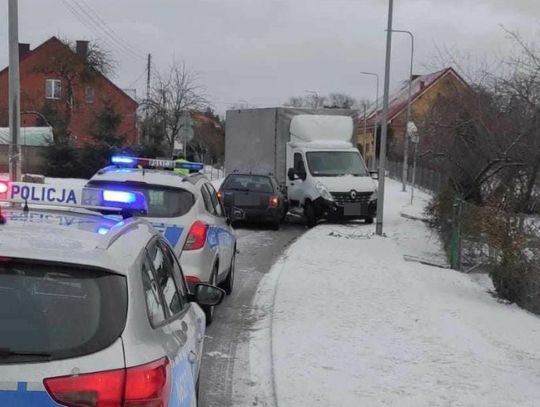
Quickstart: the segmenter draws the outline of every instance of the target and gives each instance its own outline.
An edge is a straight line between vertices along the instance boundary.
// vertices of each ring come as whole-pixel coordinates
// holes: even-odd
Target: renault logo
[[[357,191],[353,190],[351,190],[350,193],[350,197],[353,201],[354,200],[357,198]]]

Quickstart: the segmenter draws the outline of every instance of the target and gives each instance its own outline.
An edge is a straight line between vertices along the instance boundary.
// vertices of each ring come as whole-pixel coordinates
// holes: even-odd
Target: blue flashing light
[[[132,165],[136,163],[137,160],[135,158],[123,156],[113,156],[111,160],[113,164],[128,164]]]
[[[103,199],[104,203],[111,202],[118,203],[131,204],[137,201],[137,195],[133,192],[123,191],[107,190],[103,190]]]
[[[109,231],[110,229],[106,227],[100,227],[97,229],[97,233],[101,235],[106,235]]]
[[[139,213],[143,214],[147,213],[148,208],[145,196],[142,192],[125,190],[123,189],[119,190],[103,189],[89,187],[82,190],[82,205],[90,207],[107,208],[113,208],[122,210],[128,213]]]

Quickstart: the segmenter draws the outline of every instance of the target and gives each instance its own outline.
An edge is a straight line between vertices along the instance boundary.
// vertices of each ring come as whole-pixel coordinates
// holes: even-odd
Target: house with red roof
[[[411,84],[411,120],[419,127],[424,121],[438,99],[442,96],[449,97],[456,93],[462,94],[471,90],[465,81],[451,66],[436,72],[424,75],[414,75]],[[388,157],[397,158],[402,156],[403,144],[405,137],[407,107],[408,101],[409,83],[407,80],[400,89],[389,97],[388,123]],[[357,144],[365,159],[370,162],[374,156],[374,140],[375,126],[377,120],[380,135],[380,121],[382,113],[382,102],[379,100],[377,112],[373,107],[366,115],[366,131],[364,131],[364,117],[359,118],[357,134]],[[377,145],[377,155],[379,150]]]
[[[21,100],[21,126],[27,127],[42,126],[61,115],[69,121],[67,132],[77,146],[92,141],[92,131],[97,114],[108,105],[122,118],[117,134],[123,135],[127,145],[136,144],[138,140],[137,123],[137,102],[98,70],[86,70],[90,47],[88,41],[77,41],[73,48],[56,37],[52,37],[31,51],[29,44],[19,44]],[[8,67],[0,71],[0,127],[7,126],[8,122]]]

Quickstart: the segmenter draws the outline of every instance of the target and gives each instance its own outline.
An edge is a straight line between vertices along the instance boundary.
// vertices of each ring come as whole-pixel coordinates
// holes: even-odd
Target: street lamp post
[[[386,145],[388,125],[388,110],[389,92],[390,72],[391,52],[392,30],[393,6],[393,0],[389,0],[388,15],[388,23],[386,45],[385,70],[384,82],[383,105],[381,121],[382,121],[380,155],[379,176],[378,195],[377,199],[376,234],[382,237],[383,233],[384,196],[385,188]]]
[[[318,92],[317,92],[313,90],[304,90],[304,92],[309,93],[315,95],[315,101],[316,107],[314,108],[318,109],[319,107],[319,100],[320,100]]]
[[[376,79],[376,88],[375,111],[374,135],[373,150],[372,170],[376,170],[376,164],[377,156],[376,158],[377,141],[378,119],[378,111],[379,89],[379,76],[377,73],[367,72],[361,72],[361,74],[366,75],[374,76]]]
[[[20,88],[19,65],[18,36],[18,0],[9,0],[8,7],[9,45],[9,98],[9,131],[10,135],[9,156],[9,172],[11,181],[20,181],[21,174],[20,151]]]
[[[402,191],[406,191],[407,178],[408,170],[408,160],[409,140],[409,136],[407,132],[407,127],[410,120],[411,112],[411,96],[412,80],[413,72],[414,50],[414,36],[412,32],[405,30],[393,30],[393,32],[400,33],[404,33],[409,35],[411,40],[411,49],[410,66],[410,70],[408,92],[408,98],[406,118],[404,142],[404,153],[402,173]]]

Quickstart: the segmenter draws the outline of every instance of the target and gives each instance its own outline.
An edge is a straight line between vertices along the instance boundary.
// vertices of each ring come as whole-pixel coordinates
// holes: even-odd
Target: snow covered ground
[[[401,211],[420,215],[428,197],[418,191],[415,208],[404,208],[409,201],[409,195],[401,192],[399,183],[388,180],[385,213],[385,237],[375,236],[372,225],[320,225],[303,235],[286,253],[262,283],[256,301],[260,322],[252,334],[250,347],[251,373],[256,393],[267,396],[259,405],[277,405],[281,407],[326,406],[540,406],[540,318],[513,306],[500,303],[487,292],[486,281],[450,270],[403,260],[405,255],[444,262],[438,238],[430,232],[422,222],[400,216]]]

